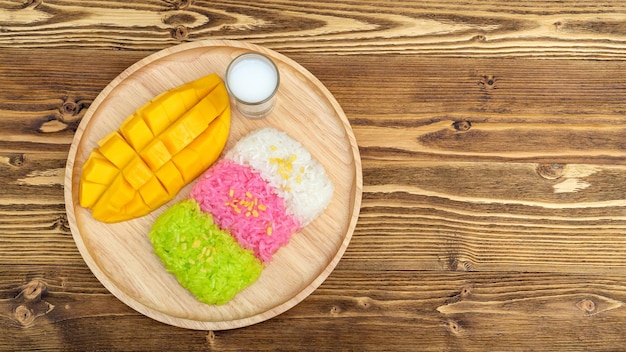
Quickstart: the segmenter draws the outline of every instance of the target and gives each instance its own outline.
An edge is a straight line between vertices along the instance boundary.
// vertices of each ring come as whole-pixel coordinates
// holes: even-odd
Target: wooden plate
[[[269,319],[289,309],[307,297],[325,280],[337,264],[348,245],[356,224],[360,208],[362,188],[361,162],[357,145],[347,118],[333,96],[312,74],[292,60],[271,50],[242,42],[210,40],[183,44],[156,53],[131,66],[110,83],[95,100],[84,117],[76,133],[69,153],[65,178],[65,199],[70,227],[79,251],[94,274],[116,297],[140,313],[165,323],[190,329],[215,330],[243,327]],[[335,186],[334,198],[326,211],[299,233],[294,234],[289,244],[278,251],[258,280],[225,305],[215,306],[200,303],[169,274],[153,252],[147,233],[156,217],[170,205],[186,197],[193,183],[184,188],[176,199],[147,216],[122,223],[106,224],[93,219],[89,210],[80,207],[77,198],[79,180],[83,163],[100,138],[117,129],[123,120],[138,107],[161,92],[212,72],[223,76],[228,63],[236,56],[249,50],[264,53],[275,61],[281,73],[281,83],[277,96],[277,105],[271,115],[261,120],[246,120],[233,108],[231,131],[225,150],[229,149],[246,133],[264,126],[271,126],[284,131],[303,144],[326,169]]]

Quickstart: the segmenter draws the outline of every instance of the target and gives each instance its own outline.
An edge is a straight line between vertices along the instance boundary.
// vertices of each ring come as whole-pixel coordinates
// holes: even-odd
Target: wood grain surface
[[[0,1],[0,182],[0,350],[143,351],[167,350],[210,351],[344,350],[349,351],[619,351],[626,345],[626,191],[626,126],[626,4],[622,1],[318,1],[67,1]],[[78,123],[99,92],[124,69],[154,52],[181,43],[206,39],[242,40],[272,48],[298,62],[320,79],[341,105],[352,125],[362,158],[364,189],[361,213],[352,241],[338,267],[316,291],[297,306],[271,320],[242,329],[204,332],[171,327],[137,313],[110,294],[87,268],[69,232],[62,189],[67,153]]]

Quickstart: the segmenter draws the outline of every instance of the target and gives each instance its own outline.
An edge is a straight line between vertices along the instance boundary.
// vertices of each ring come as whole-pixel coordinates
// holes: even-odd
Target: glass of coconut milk
[[[276,95],[279,85],[279,72],[277,67],[271,59],[265,55],[258,53],[251,52],[238,55],[228,66],[225,79],[228,92],[234,98],[237,109],[243,115],[248,118],[257,119],[265,117],[271,112],[275,105]]]

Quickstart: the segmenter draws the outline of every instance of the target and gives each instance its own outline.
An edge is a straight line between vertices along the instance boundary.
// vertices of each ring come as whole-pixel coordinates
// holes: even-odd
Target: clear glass
[[[236,57],[228,66],[225,79],[227,89],[230,95],[234,98],[237,110],[244,116],[248,118],[255,119],[263,118],[270,114],[274,107],[276,102],[276,94],[278,90],[280,79],[279,70],[273,61],[265,55],[251,52],[242,54]]]

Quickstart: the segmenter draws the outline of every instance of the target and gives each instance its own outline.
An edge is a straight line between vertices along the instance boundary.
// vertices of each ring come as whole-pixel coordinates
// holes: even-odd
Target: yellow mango
[[[170,122],[174,122],[176,120],[176,116],[179,116],[186,112],[186,111],[190,109],[186,107],[185,103],[179,93],[175,95],[171,95],[171,99],[168,99],[167,102],[163,102],[161,105],[168,117]]]
[[[230,127],[230,118],[231,112],[230,107],[226,107],[226,108],[215,122],[211,123],[200,135],[189,145],[189,149],[193,150],[199,153],[206,153],[205,158],[212,161],[209,162],[212,163],[218,158],[220,154],[213,146],[225,145],[227,140]]]
[[[171,122],[166,110],[162,105],[156,105],[152,104],[145,107],[142,110],[138,110],[138,114],[142,117],[149,127],[154,136],[158,135],[162,132],[169,126]]]
[[[148,214],[169,201],[187,184],[197,177],[216,161],[222,151],[227,140],[230,126],[230,112],[229,97],[223,82],[217,74],[210,74],[160,94],[129,115],[119,128],[100,140],[83,165],[79,194],[80,205],[91,209],[94,218],[104,222],[115,222],[128,220]]]
[[[159,181],[163,184],[170,195],[173,196],[186,184],[180,172],[171,160],[170,160],[155,172],[155,174]]]
[[[150,180],[152,178],[153,174],[152,170],[148,166],[139,156],[135,156],[123,169],[122,172],[125,178],[133,188],[133,189],[137,190]]]
[[[143,119],[141,115],[134,114],[123,123],[120,127],[120,132],[121,134],[134,150],[141,150],[149,143],[155,138],[152,132],[146,123]]]
[[[135,193],[133,198],[124,206],[123,210],[119,213],[118,214],[120,215],[128,213],[139,214],[145,212],[145,208],[149,208],[145,202],[144,201],[139,192]]]
[[[172,158],[171,154],[164,143],[159,139],[155,139],[139,153],[140,157],[147,163],[151,170],[156,170],[166,163],[166,162]]]
[[[189,144],[190,144],[197,135],[194,135],[192,131],[189,130],[183,120],[179,118],[167,131],[162,134],[159,138],[162,143],[168,151],[175,153],[182,150]]]
[[[107,159],[113,163],[118,169],[124,167],[132,158],[135,154],[134,150],[119,133],[115,132],[105,137],[106,139],[99,148],[99,152]]]
[[[178,91],[178,95],[179,99],[183,102],[186,109],[188,110],[192,108],[199,100],[198,95],[198,90],[186,90],[184,91]],[[211,85],[208,83],[205,85],[207,87]],[[202,89],[202,87],[198,87],[197,89]],[[202,94],[207,95],[208,93],[207,91],[206,94],[202,93]]]
[[[106,191],[107,185],[100,184],[87,181],[81,182],[81,184],[79,197],[86,207],[92,207],[98,199],[100,195]]]
[[[96,149],[90,155],[90,156],[83,166],[83,170],[82,179],[88,182],[97,183],[105,185],[110,184],[117,175],[119,170],[116,166],[109,161]]]
[[[197,173],[196,169],[203,167],[193,161],[199,159],[199,154],[193,150],[189,149],[186,149],[175,155],[172,159],[173,162],[180,172],[185,182],[188,183],[196,177],[193,176]]]
[[[138,190],[141,197],[147,206],[152,210],[156,209],[167,202],[171,197],[167,191],[155,175],[151,179]]]
[[[115,215],[120,213],[124,205],[130,201],[134,196],[135,191],[132,187],[124,178],[121,174],[119,174],[94,204],[92,208],[92,216],[97,219],[103,218],[107,219]]]

